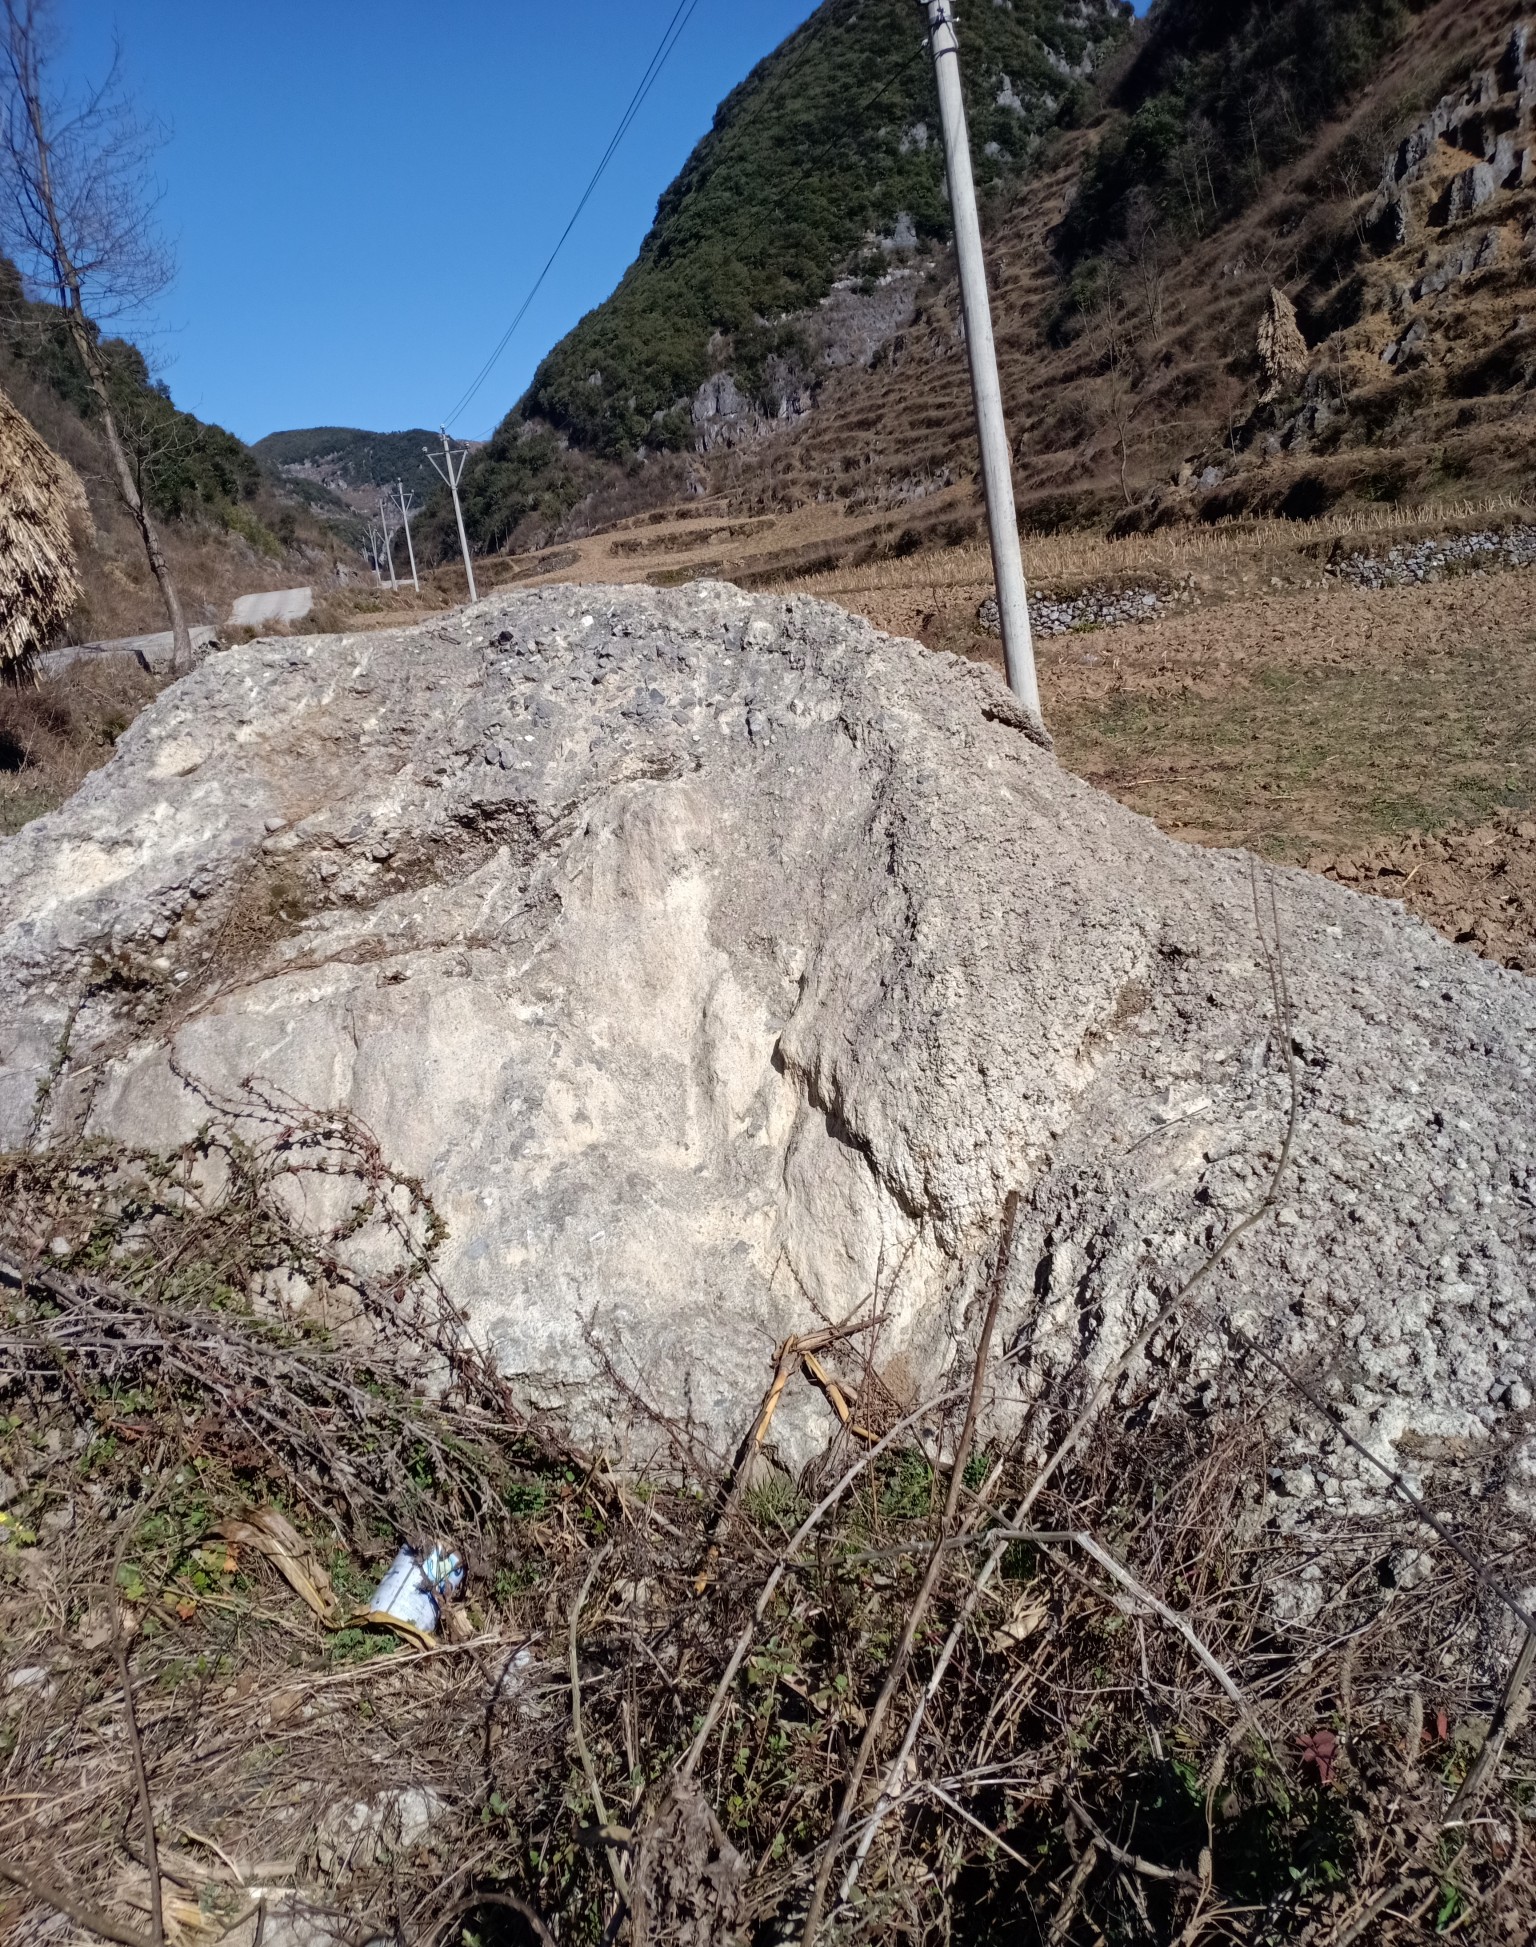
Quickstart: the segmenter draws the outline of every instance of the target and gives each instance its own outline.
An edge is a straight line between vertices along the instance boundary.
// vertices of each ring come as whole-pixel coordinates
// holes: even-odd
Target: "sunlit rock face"
[[[391,1168],[419,1181],[446,1228],[435,1264],[446,1294],[528,1403],[559,1413],[576,1438],[628,1466],[718,1462],[751,1427],[788,1335],[851,1324],[827,1362],[886,1415],[967,1373],[1005,1195],[1024,1198],[988,1402],[993,1433],[1069,1406],[1270,1183],[1296,1092],[1298,1127],[1279,1205],[1225,1261],[1178,1332],[1153,1343],[1144,1372],[1171,1403],[1246,1384],[1226,1323],[1299,1360],[1321,1354],[1359,1437],[1394,1460],[1405,1435],[1496,1443],[1514,1438],[1531,1391],[1535,988],[1444,943],[1399,911],[1309,876],[1179,844],[1059,768],[989,672],[881,633],[830,606],[701,584],[682,590],[554,589],[496,599],[412,630],[256,642],[215,656],[161,698],[71,802],[0,845],[0,1143],[61,1143],[83,1134],[165,1149],[212,1121],[258,1133],[278,1114],[344,1111],[371,1130]],[[837,1431],[827,1398],[797,1378],[770,1431],[779,1458],[798,1465]],[[385,1275],[400,1241],[378,1224],[335,1239],[339,1259]],[[1342,1451],[1306,1489],[1345,1506],[1376,1490]],[[318,1232],[345,1229],[346,1185],[331,1180],[295,1209]]]

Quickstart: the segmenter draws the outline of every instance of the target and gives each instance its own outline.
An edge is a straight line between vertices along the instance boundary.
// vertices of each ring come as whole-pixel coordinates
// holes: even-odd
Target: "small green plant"
[[[742,1495],[742,1504],[749,1517],[763,1526],[787,1532],[805,1511],[806,1503],[789,1474],[774,1469]]]
[[[251,509],[241,504],[231,502],[218,508],[219,518],[226,529],[244,539],[259,553],[274,560],[282,557],[283,545],[277,534],[267,527]]]

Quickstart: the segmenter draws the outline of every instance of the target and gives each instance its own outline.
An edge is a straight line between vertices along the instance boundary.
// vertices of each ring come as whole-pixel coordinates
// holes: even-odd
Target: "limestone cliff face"
[[[682,592],[571,588],[497,599],[413,631],[258,642],[217,655],[160,699],[70,803],[0,846],[0,1142],[180,1144],[211,1120],[267,1144],[296,1116],[344,1113],[371,1128],[391,1166],[420,1182],[446,1227],[434,1264],[447,1296],[529,1399],[633,1464],[684,1444],[719,1459],[751,1425],[784,1336],[833,1324],[859,1328],[836,1356],[905,1400],[964,1360],[1004,1196],[1025,1193],[991,1413],[998,1429],[1044,1389],[1066,1401],[1103,1368],[1271,1179],[1297,1084],[1301,1120],[1280,1210],[1225,1264],[1183,1340],[1158,1349],[1172,1387],[1216,1363],[1223,1315],[1297,1356],[1347,1344],[1356,1429],[1387,1454],[1404,1430],[1492,1438],[1532,1380],[1531,1197],[1536,1188],[1536,989],[1447,946],[1393,909],[1296,872],[1258,902],[1248,859],[1185,848],[1061,771],[990,676],[810,601],[779,602],[704,583]],[[314,1181],[293,1214],[329,1238],[339,1270],[388,1278],[409,1243],[340,1176]],[[827,1402],[809,1388],[786,1399],[773,1429],[783,1459],[802,1460],[836,1431]],[[1294,1018],[1274,1019],[1278,946]]]

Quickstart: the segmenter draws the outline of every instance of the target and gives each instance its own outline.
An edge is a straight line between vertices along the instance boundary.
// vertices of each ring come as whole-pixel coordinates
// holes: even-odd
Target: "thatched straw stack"
[[[76,475],[39,436],[4,393],[0,391],[0,676],[23,665],[41,648],[81,598],[69,512],[83,496]]]

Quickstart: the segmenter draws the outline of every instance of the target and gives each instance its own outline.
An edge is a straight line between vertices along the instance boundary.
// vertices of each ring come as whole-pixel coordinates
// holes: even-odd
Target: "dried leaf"
[[[1002,1654],[1021,1645],[1041,1629],[1049,1618],[1049,1604],[1043,1597],[1024,1595],[1016,1602],[1008,1617],[993,1633],[987,1642],[987,1650],[993,1654]]]
[[[214,1532],[226,1543],[247,1547],[267,1557],[322,1622],[332,1628],[340,1626],[345,1619],[328,1574],[280,1510],[269,1507],[254,1511],[247,1520],[227,1520]]]
[[[1339,1743],[1335,1734],[1327,1728],[1321,1728],[1301,1738],[1301,1758],[1304,1766],[1310,1765],[1314,1770],[1320,1785],[1327,1786],[1333,1781],[1339,1748]]]

